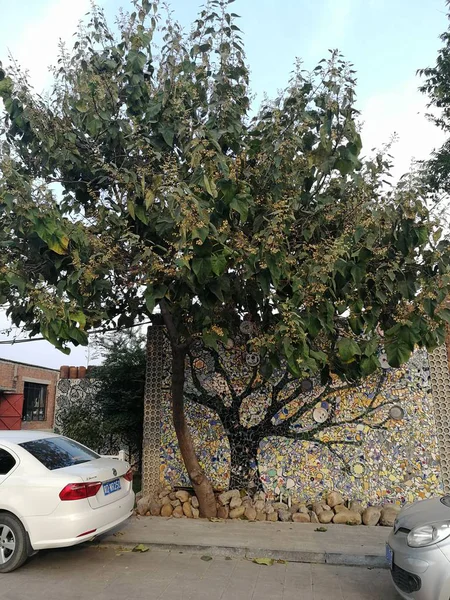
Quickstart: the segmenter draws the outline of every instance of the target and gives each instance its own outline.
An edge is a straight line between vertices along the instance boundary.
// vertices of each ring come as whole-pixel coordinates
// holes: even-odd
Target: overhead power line
[[[85,332],[89,335],[93,335],[101,333],[107,333],[116,331],[120,331],[142,326],[147,324],[151,324],[151,320],[125,327],[121,327],[109,328],[102,329],[89,331]],[[23,343],[27,343],[41,341],[48,341],[45,337],[41,337],[37,338],[19,339],[15,338],[12,340],[1,340],[0,345],[14,345]]]

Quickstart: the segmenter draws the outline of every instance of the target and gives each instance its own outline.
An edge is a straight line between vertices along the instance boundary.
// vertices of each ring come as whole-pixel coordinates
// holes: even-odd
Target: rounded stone
[[[242,506],[243,503],[240,497],[238,496],[233,496],[231,499],[229,505],[231,510],[239,507]]]
[[[172,515],[173,511],[173,509],[170,503],[171,502],[164,504],[161,509],[161,516],[164,517],[169,517]]]
[[[313,523],[319,523],[318,517],[316,513],[313,511],[309,511],[310,522],[311,521]]]
[[[349,506],[349,510],[353,512],[358,512],[361,514],[363,514],[364,510],[364,508],[363,504],[359,501],[351,501]]]
[[[332,508],[333,508],[337,505],[344,504],[344,499],[340,493],[336,491],[333,491],[327,495],[327,504]]]
[[[242,517],[243,515],[244,517],[245,510],[246,510],[244,506],[240,506],[232,510],[230,510],[229,514],[229,518],[232,519],[237,519]]]
[[[251,521],[255,521],[256,519],[257,512],[256,509],[251,506],[247,506],[245,509],[245,511],[244,515],[247,520]]]
[[[393,527],[395,521],[401,509],[399,506],[393,505],[387,505],[382,508],[380,518],[380,525],[389,527]]]
[[[293,522],[300,523],[309,523],[311,522],[309,514],[301,513],[300,512],[292,515],[292,518]]]
[[[340,504],[333,507],[334,512],[337,514],[341,512],[348,511],[349,509],[342,504]]]
[[[229,507],[227,506],[219,506],[217,510],[217,514],[218,518],[223,519],[228,519],[229,515]]]
[[[179,505],[175,507],[173,511],[172,516],[176,518],[180,518],[184,516],[183,507],[180,505]]]
[[[185,502],[189,501],[190,495],[187,491],[183,490],[178,490],[175,495],[178,500],[183,504]]]
[[[289,511],[285,510],[279,510],[278,513],[279,520],[283,522],[290,522],[292,519],[292,515]]]
[[[323,524],[327,524],[331,522],[333,519],[335,515],[334,514],[331,510],[324,510],[318,514],[318,518],[319,522]]]
[[[367,507],[362,514],[362,520],[365,526],[376,526],[380,520],[381,514],[381,510],[376,507]]]
[[[360,525],[362,524],[361,514],[347,510],[337,513],[333,518],[333,523],[337,524]]]
[[[150,504],[149,511],[150,509],[150,514],[153,516],[159,516],[161,511],[161,504],[158,502],[152,501]]]
[[[193,517],[191,504],[190,505],[189,501],[185,501],[182,506],[184,515],[189,518],[191,518]]]

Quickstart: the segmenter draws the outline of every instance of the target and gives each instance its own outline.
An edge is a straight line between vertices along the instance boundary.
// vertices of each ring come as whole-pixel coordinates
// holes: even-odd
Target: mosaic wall
[[[192,432],[200,462],[217,489],[238,488],[251,490],[260,487],[273,496],[287,495],[300,501],[315,498],[326,490],[337,489],[350,497],[374,504],[386,499],[407,502],[437,494],[441,489],[439,455],[433,411],[428,360],[425,352],[419,350],[406,365],[398,370],[390,368],[384,355],[379,356],[383,370],[358,386],[350,387],[335,379],[327,387],[310,380],[293,380],[287,372],[277,371],[268,383],[258,373],[259,356],[246,352],[244,337],[217,353],[208,351],[197,345],[193,350],[186,369],[187,379],[185,390],[188,422]],[[190,485],[181,461],[172,422],[166,372],[162,405],[161,446],[161,478],[175,485]]]

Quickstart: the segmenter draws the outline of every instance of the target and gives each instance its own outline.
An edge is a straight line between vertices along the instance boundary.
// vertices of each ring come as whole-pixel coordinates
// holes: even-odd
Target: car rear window
[[[48,438],[21,443],[20,446],[30,453],[34,457],[42,463],[48,470],[55,470],[76,465],[100,458],[98,454],[82,446],[76,442],[63,437],[57,437],[53,438]]]

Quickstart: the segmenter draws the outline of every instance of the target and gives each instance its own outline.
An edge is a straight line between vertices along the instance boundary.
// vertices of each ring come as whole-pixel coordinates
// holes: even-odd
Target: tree
[[[209,0],[188,35],[168,16],[165,22],[155,2],[136,0],[134,13],[119,18],[117,35],[110,30],[100,9],[93,8],[90,22],[81,28],[72,52],[63,49],[54,76],[56,81],[48,98],[36,96],[22,73],[14,65],[0,72],[0,92],[5,108],[5,125],[0,160],[0,245],[0,295],[13,322],[34,335],[40,333],[64,351],[68,342],[87,344],[87,328],[106,323],[129,325],[160,311],[172,347],[172,402],[174,423],[181,452],[204,516],[216,515],[214,493],[197,460],[184,413],[185,358],[197,338],[212,349],[234,337],[244,319],[252,324],[248,346],[261,357],[261,373],[266,378],[285,361],[292,376],[299,379],[318,375],[325,384],[334,375],[348,381],[372,374],[378,368],[377,347],[383,342],[392,366],[407,361],[415,345],[433,348],[443,341],[445,324],[450,315],[445,303],[449,288],[449,250],[427,210],[421,189],[406,182],[394,189],[383,184],[390,167],[383,155],[363,162],[357,123],[354,70],[334,51],[309,74],[297,66],[286,90],[274,101],[266,100],[254,118],[249,117],[249,77],[236,15],[228,10],[232,0]],[[160,51],[156,42],[161,35],[164,42]]]
[[[104,431],[117,438],[127,445],[130,456],[137,457],[139,465],[141,461],[143,436],[143,420],[146,356],[144,340],[139,335],[126,333],[98,341],[104,359],[102,366],[92,368],[90,377],[94,378],[96,385],[95,402],[100,407]]]
[[[87,378],[82,381],[82,386],[71,387],[68,380],[60,381],[60,391],[68,394],[63,401],[59,400],[56,424],[63,434],[75,439],[102,454],[116,454],[120,450],[126,448],[130,457],[134,457],[140,466],[141,461],[143,434],[143,410],[146,364],[146,356],[144,339],[130,330],[96,338],[95,344],[96,354],[104,358],[101,366],[90,367]]]
[[[420,89],[421,91],[429,96],[430,101],[428,107],[436,110],[428,115],[430,119],[434,123],[446,133],[450,133],[450,28],[440,36],[444,46],[439,51],[435,66],[418,70],[418,74],[426,78]],[[444,210],[448,210],[448,195],[450,191],[450,138],[439,148],[434,151],[432,157],[424,163],[422,173],[424,179],[432,193],[437,194],[437,198],[444,206]],[[449,0],[445,3],[450,6]],[[450,18],[450,12],[447,17]]]

